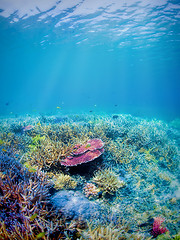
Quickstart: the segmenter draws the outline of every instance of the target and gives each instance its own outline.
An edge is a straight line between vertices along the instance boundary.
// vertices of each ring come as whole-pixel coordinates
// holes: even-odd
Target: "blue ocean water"
[[[28,113],[47,113],[51,114],[58,113],[79,113],[83,112],[100,113],[129,113],[136,116],[145,116],[171,120],[180,116],[180,3],[176,0],[129,0],[125,1],[111,0],[98,1],[94,0],[51,0],[32,1],[16,0],[0,0],[0,79],[1,83],[0,110],[0,115],[14,115]]]

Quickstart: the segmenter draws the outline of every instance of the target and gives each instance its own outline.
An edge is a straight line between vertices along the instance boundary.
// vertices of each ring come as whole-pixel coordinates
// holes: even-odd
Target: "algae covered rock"
[[[93,218],[95,215],[97,219],[98,218],[100,214],[100,211],[101,209],[99,204],[95,202],[88,200],[83,194],[79,192],[69,191],[64,190],[56,193],[52,198],[52,202],[56,208],[60,209],[66,217],[74,219],[78,218],[87,219]]]

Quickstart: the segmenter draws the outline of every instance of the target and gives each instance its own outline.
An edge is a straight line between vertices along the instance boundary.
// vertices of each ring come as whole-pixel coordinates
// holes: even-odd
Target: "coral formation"
[[[75,189],[77,185],[77,183],[71,176],[66,174],[60,173],[61,174],[57,174],[53,176],[52,180],[55,186],[54,185],[55,189],[61,190],[59,189]]]
[[[110,194],[114,194],[118,189],[123,187],[125,185],[124,181],[120,180],[119,176],[113,172],[111,168],[107,168],[109,169],[100,170],[96,172],[93,178],[93,182],[95,182],[101,190],[105,192]]]
[[[70,156],[65,159],[64,158],[61,162],[61,165],[66,166],[76,166],[80,164],[89,162],[94,160],[100,156],[104,151],[104,149],[99,149],[92,151],[88,151],[80,155]]]
[[[82,232],[81,240],[87,240],[85,239],[91,240],[89,239],[98,240],[102,239],[115,240],[125,240],[123,239],[132,240],[139,240],[144,239],[143,235],[141,234],[132,234],[129,226],[126,222],[118,220],[115,225],[113,222],[108,223],[107,221],[105,224],[98,224],[94,225],[90,224],[89,223],[88,228],[86,231]]]
[[[87,141],[87,143],[83,145],[79,145],[79,144],[75,146],[75,150],[71,153],[71,156],[69,156],[61,161],[61,165],[68,166],[76,166],[79,164],[85,163],[91,161],[92,161],[100,156],[104,151],[103,147],[104,145],[104,144],[101,139],[91,139]]]
[[[86,184],[83,189],[86,197],[97,197],[100,190],[92,183],[86,183]]]
[[[153,228],[151,232],[151,234],[152,234],[154,238],[158,236],[159,235],[160,235],[169,231],[166,227],[162,227],[161,225],[164,221],[164,219],[160,217],[155,217],[154,219]]]
[[[73,150],[73,155],[79,155],[84,153],[88,151],[93,151],[98,149],[102,149],[104,146],[104,144],[101,139],[92,139],[88,140],[86,144],[78,146],[75,147],[77,148],[74,152]]]
[[[64,236],[65,225],[62,218],[62,214],[58,211],[52,208],[52,206],[50,203],[50,199],[49,188],[52,186],[46,177],[42,172],[38,171],[35,173],[31,173],[24,168],[23,168],[21,164],[15,160],[12,156],[10,157],[4,154],[0,154],[0,165],[4,176],[0,178],[0,239],[6,239],[12,240],[16,239],[25,240],[23,239],[32,240],[37,239],[41,237],[44,239],[54,239],[53,235],[58,237],[56,238],[60,238]]]

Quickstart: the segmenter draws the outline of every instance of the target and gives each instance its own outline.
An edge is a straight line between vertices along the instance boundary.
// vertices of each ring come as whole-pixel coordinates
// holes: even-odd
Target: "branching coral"
[[[3,161],[0,161],[1,192],[0,201],[1,215],[1,233],[0,238],[11,239],[27,239],[36,238],[53,239],[69,238],[64,236],[64,227],[60,215],[55,216],[54,212],[50,210],[49,197],[49,184],[45,176],[51,179],[54,183],[53,187],[57,189],[72,189],[76,187],[80,169],[84,180],[78,180],[78,190],[85,193],[86,197],[97,196],[99,191],[103,194],[113,194],[117,192],[116,197],[102,198],[101,202],[97,200],[91,201],[83,196],[83,200],[102,203],[109,209],[109,205],[113,206],[117,215],[117,207],[124,217],[135,224],[133,220],[142,218],[142,212],[149,212],[149,214],[162,214],[166,217],[170,234],[175,235],[178,231],[178,217],[176,192],[177,192],[176,182],[178,174],[179,154],[177,129],[170,128],[165,124],[157,120],[147,120],[126,115],[118,114],[116,118],[112,116],[101,116],[84,114],[76,116],[60,117],[51,116],[43,117],[26,117],[19,119],[12,119],[0,121],[0,157]],[[105,150],[101,160],[93,163],[88,163],[88,172],[83,171],[86,167],[81,166],[69,168],[61,165],[64,159],[71,157],[77,144],[83,145],[93,138],[101,138],[105,145]],[[94,239],[109,236],[116,239],[117,227],[107,226],[101,223],[97,230],[97,225],[91,229]],[[134,236],[125,231],[122,239],[138,239],[138,235]],[[119,190],[125,184],[118,175],[126,179],[127,188]],[[102,170],[98,170],[92,179],[93,170],[98,168]],[[28,131],[23,130],[30,125],[34,127]],[[14,159],[20,159],[25,168],[18,162]],[[70,174],[76,174],[75,178],[70,176]],[[88,230],[83,233],[91,234]],[[118,227],[122,235],[121,226]],[[45,175],[40,173],[45,170]],[[118,174],[114,170],[118,168]],[[76,208],[79,209],[79,201]],[[86,185],[87,180],[91,182]],[[84,147],[89,148],[88,144]]]
[[[121,180],[120,180],[119,176],[114,173],[111,168],[107,168],[107,169],[97,171],[94,176],[93,178],[93,182],[95,182],[101,190],[110,194],[114,194],[118,189],[123,187],[126,184]]]
[[[63,144],[61,141],[55,142],[57,141],[53,141],[48,137],[40,137],[38,138],[39,140],[35,144],[31,144],[30,147],[30,151],[28,151],[24,159],[26,161],[24,162],[28,161],[31,166],[36,164],[40,169],[45,168],[49,168],[52,166],[56,166],[62,158],[69,154],[72,149],[73,149],[73,145],[70,144],[68,145]]]
[[[113,140],[108,144],[107,149],[107,150],[112,158],[118,163],[118,162],[123,163],[128,163],[132,161],[137,157],[137,153],[134,146],[127,144],[127,140],[126,138],[123,142],[120,138],[117,138],[116,141],[113,141]]]
[[[81,235],[80,240],[92,240],[90,239],[97,240],[103,239],[114,240],[123,240],[127,239],[132,240],[139,240],[144,239],[142,235],[136,234],[127,233],[130,229],[127,223],[124,223],[120,222],[115,224],[112,223],[108,224],[108,223],[101,225],[103,224],[96,225],[98,226],[93,226],[92,224],[88,224],[88,228],[87,231],[85,231],[81,232]]]
[[[154,238],[158,236],[159,235],[160,235],[169,231],[166,227],[162,227],[161,225],[164,221],[166,219],[164,219],[160,217],[155,217],[154,219],[153,228],[151,232],[151,234],[152,234]]]
[[[55,185],[54,187],[57,189],[75,189],[77,185],[77,182],[69,175],[65,175],[67,174],[59,173],[61,174],[57,174],[53,176],[52,181],[53,181]]]
[[[86,183],[86,184],[83,189],[85,194],[85,196],[90,198],[93,197],[97,197],[98,196],[99,190],[93,183]]]
[[[42,237],[45,239],[54,239],[54,235],[58,238],[64,236],[65,225],[62,220],[61,213],[53,209],[49,201],[49,188],[51,185],[44,174],[38,170],[36,173],[31,173],[22,167],[21,164],[16,161],[11,157],[8,157],[4,155],[0,155],[0,162],[1,168],[3,172],[3,178],[0,178],[0,239],[4,239],[33,240]]]

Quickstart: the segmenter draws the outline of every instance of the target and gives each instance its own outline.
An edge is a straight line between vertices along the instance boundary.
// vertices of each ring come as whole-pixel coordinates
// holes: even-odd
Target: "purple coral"
[[[60,211],[54,209],[50,201],[50,196],[49,189],[51,185],[46,176],[43,172],[39,171],[35,173],[31,173],[26,170],[19,162],[14,159],[13,155],[9,153],[9,157],[7,153],[0,153],[0,225],[0,239],[5,239],[10,240],[17,239],[21,240],[25,239],[32,240],[39,238],[42,234],[43,239],[60,239],[64,238],[64,233],[65,225],[62,220],[62,215]]]

